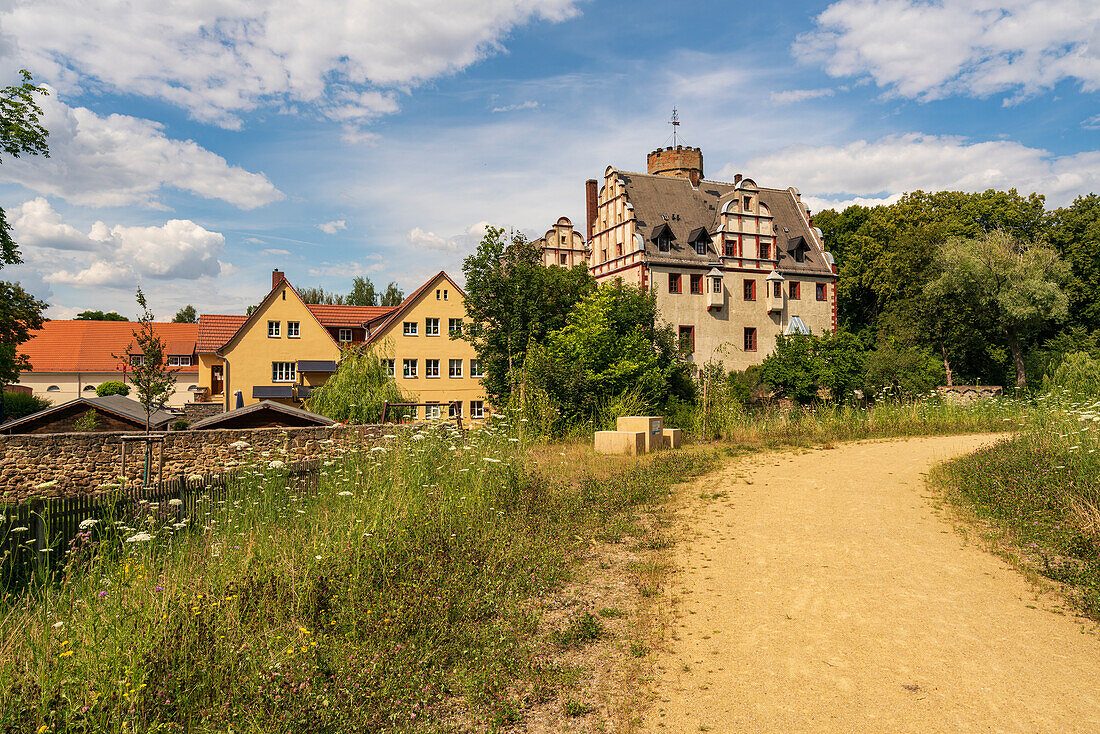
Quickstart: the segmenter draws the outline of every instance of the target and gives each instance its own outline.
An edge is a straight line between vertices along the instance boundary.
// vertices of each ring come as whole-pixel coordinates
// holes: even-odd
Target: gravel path
[[[962,536],[932,505],[922,477],[935,463],[991,443],[991,436],[964,436],[846,444],[834,449],[750,456],[689,486],[670,594],[673,611],[666,651],[658,654],[653,703],[641,729],[651,732],[1100,732],[1100,637],[1097,626],[1060,609],[1055,593],[1041,595],[1017,570]]]

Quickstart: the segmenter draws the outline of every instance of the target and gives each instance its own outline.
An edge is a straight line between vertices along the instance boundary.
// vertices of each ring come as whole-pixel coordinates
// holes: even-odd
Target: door
[[[214,365],[211,369],[211,395],[220,395],[223,391],[224,381],[223,377],[224,373],[224,365]]]

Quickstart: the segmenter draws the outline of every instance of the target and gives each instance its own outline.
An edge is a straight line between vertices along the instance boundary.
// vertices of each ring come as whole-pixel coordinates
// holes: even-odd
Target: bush
[[[176,421],[171,424],[171,430],[180,431],[185,430],[191,425],[188,421],[180,419]]]
[[[50,407],[52,401],[29,393],[15,392],[4,392],[3,396],[4,406],[4,422],[35,413]]]
[[[102,397],[112,395],[118,395],[127,396],[130,391],[130,387],[121,381],[112,381],[102,382],[96,389],[96,395]]]
[[[1066,391],[1072,396],[1079,397],[1100,397],[1100,363],[1086,352],[1073,352],[1066,356],[1060,365],[1049,375],[1043,380],[1043,390],[1048,393]]]
[[[867,354],[863,389],[867,393],[875,395],[889,391],[895,397],[910,399],[926,394],[945,381],[945,370],[943,361],[925,350],[913,347],[900,347],[886,343]]]
[[[91,432],[96,430],[99,426],[98,414],[94,409],[90,409],[73,423],[73,430],[77,432]]]

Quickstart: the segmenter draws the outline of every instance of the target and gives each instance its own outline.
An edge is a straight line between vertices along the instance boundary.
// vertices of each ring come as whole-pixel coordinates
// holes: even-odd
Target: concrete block
[[[651,452],[663,447],[664,442],[662,434],[663,426],[663,418],[656,416],[624,416],[617,419],[617,431],[643,432],[645,436],[645,452]]]
[[[599,431],[595,433],[594,448],[597,453],[606,454],[640,455],[646,453],[644,432],[618,431]]]
[[[666,448],[677,449],[681,447],[682,441],[682,432],[680,429],[666,428],[663,431],[664,444]]]

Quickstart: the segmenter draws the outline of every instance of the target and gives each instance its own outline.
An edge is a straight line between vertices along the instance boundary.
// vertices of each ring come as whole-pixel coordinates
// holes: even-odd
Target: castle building
[[[554,265],[566,268],[571,268],[579,264],[588,264],[589,254],[585,244],[585,236],[581,233],[576,231],[570,219],[566,217],[560,217],[552,228],[546,232],[544,236],[533,243],[542,249],[544,267]]]
[[[731,183],[705,179],[702,152],[697,148],[677,146],[655,150],[647,156],[647,173],[622,171],[608,165],[602,186],[594,179],[586,181],[588,267],[600,283],[617,280],[655,293],[660,314],[675,329],[681,344],[696,365],[714,362],[739,371],[760,362],[774,349],[777,335],[797,332],[821,334],[836,329],[836,266],[825,247],[820,229],[815,228],[796,188],[765,188],[738,174]],[[557,234],[564,217],[546,239]]]

